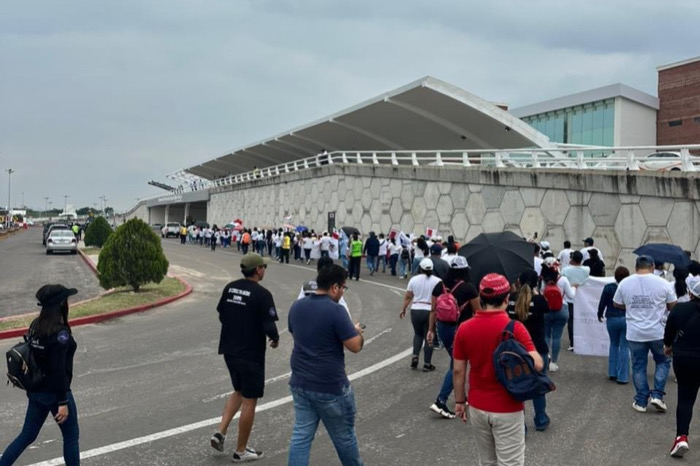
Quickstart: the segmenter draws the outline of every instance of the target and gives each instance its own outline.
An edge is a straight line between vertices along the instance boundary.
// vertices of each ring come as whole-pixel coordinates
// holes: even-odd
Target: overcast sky
[[[132,207],[137,198],[164,192],[145,184],[152,179],[166,181],[165,174],[211,159],[239,147],[322,117],[430,74],[488,100],[506,102],[511,108],[601,86],[621,82],[656,96],[656,66],[698,56],[700,2],[664,0],[512,1],[314,0],[44,0],[0,0],[0,169],[0,205],[7,204],[7,167],[17,171],[12,176],[13,205],[24,204],[43,209],[45,195],[60,208],[67,193],[69,203],[79,207],[99,203],[103,194],[118,211]]]

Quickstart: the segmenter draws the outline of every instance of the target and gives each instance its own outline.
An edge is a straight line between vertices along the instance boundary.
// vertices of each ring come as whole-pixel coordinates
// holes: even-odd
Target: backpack
[[[401,259],[410,259],[410,253],[408,249],[404,247],[403,249],[402,247],[401,256],[400,254]]]
[[[457,323],[461,312],[466,306],[468,302],[461,307],[458,306],[458,303],[453,293],[464,281],[459,280],[449,292],[443,282],[443,293],[437,297],[435,307],[435,319],[441,322],[448,323]]]
[[[27,335],[24,335],[24,341],[17,344],[6,352],[6,358],[8,370],[7,375],[8,379],[7,383],[26,391],[31,391],[40,387],[44,380],[45,376],[43,372],[39,367],[33,354]]]
[[[555,282],[548,282],[545,286],[542,295],[546,300],[548,304],[550,311],[557,312],[561,310],[563,306],[563,296],[561,291]]]
[[[515,400],[522,402],[539,397],[556,389],[554,383],[546,376],[537,372],[534,367],[534,360],[521,343],[515,338],[514,333],[515,320],[510,320],[502,332],[502,340],[495,350],[493,356],[493,361],[497,379]]]

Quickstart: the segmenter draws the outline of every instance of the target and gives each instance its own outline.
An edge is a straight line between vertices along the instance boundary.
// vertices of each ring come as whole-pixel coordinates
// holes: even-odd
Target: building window
[[[669,127],[681,126],[682,124],[682,120],[673,120],[668,122]]]
[[[700,117],[696,117],[695,116],[694,121],[696,124],[700,124]]]

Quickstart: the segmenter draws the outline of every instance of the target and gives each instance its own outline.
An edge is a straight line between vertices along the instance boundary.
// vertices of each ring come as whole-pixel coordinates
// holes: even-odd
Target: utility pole
[[[4,170],[8,173],[8,208],[7,206],[8,214],[6,220],[6,221],[8,228],[12,220],[11,194],[11,175],[17,170],[9,169]]]
[[[47,217],[48,215],[48,201],[49,197],[44,197],[45,202],[45,206],[44,217]]]
[[[70,195],[64,195],[64,212],[63,210],[64,215],[67,214],[67,200],[69,196]]]

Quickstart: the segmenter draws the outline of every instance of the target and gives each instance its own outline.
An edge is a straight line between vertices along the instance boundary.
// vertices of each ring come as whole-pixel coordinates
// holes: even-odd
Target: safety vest
[[[358,240],[356,241],[352,241],[351,246],[351,257],[361,257],[362,255],[362,242]]]

